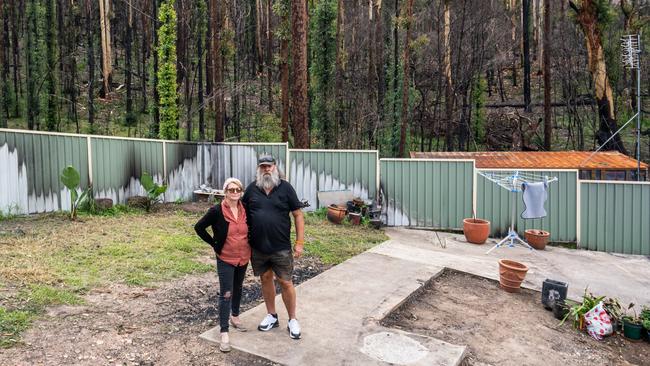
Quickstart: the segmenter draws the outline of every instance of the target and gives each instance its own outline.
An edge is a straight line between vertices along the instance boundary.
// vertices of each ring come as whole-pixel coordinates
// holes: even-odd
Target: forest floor
[[[207,208],[207,204],[166,204],[150,214],[128,210],[105,216],[84,215],[77,221],[71,221],[62,214],[49,214],[0,220],[0,361],[0,365],[151,365],[155,364],[228,365],[269,365],[273,363],[236,351],[224,356],[214,344],[199,339],[199,334],[218,324],[218,284],[212,250],[193,234],[193,225]],[[383,232],[363,226],[331,225],[320,214],[307,214],[306,255],[295,262],[294,281],[300,283],[357,254],[387,239]],[[242,312],[262,302],[259,281],[249,268],[243,291]]]
[[[448,269],[425,286],[424,290],[387,317],[383,325],[433,337],[458,345],[468,346],[464,365],[650,365],[650,342],[632,342],[619,335],[610,336],[601,341],[596,341],[584,332],[577,331],[567,322],[561,326],[550,311],[545,311],[541,305],[539,292],[523,289],[519,294],[508,294],[499,288],[498,282],[481,277]]]

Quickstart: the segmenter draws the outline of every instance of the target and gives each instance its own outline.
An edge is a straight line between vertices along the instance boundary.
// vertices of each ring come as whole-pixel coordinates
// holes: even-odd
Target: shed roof
[[[585,162],[593,152],[589,151],[564,151],[542,152],[525,152],[517,151],[489,152],[410,152],[411,158],[430,159],[475,159],[477,168],[484,169],[510,169],[514,168],[525,169],[600,169],[608,170],[626,169],[636,169],[638,161],[616,151],[609,151],[599,152]],[[647,170],[649,166],[641,161],[641,170]]]

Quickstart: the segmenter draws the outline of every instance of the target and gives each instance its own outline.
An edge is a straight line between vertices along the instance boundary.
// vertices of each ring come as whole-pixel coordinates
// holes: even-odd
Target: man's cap
[[[275,158],[271,155],[267,154],[268,155],[261,155],[258,159],[258,166],[261,165],[272,165],[276,164],[276,162]]]

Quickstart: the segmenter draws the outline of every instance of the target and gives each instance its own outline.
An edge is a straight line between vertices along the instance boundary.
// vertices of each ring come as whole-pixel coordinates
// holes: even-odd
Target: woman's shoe
[[[243,325],[243,323],[238,319],[240,318],[231,316],[230,319],[230,323],[234,329],[235,329],[241,332],[246,332],[247,330]]]
[[[231,345],[230,345],[228,333],[221,333],[221,341],[219,346],[219,350],[222,352],[226,353],[231,351]]]

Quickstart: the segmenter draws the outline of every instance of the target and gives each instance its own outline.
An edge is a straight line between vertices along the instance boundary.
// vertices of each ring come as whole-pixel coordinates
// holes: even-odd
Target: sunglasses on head
[[[229,193],[241,193],[242,191],[242,189],[237,187],[235,188],[228,188],[225,190]]]

